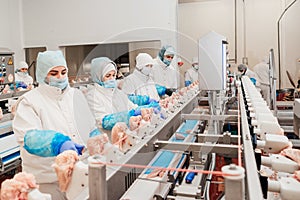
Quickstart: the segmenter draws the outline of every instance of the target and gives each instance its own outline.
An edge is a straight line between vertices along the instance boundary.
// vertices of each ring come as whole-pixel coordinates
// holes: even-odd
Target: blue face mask
[[[109,80],[102,82],[103,84],[102,83],[103,87],[108,88],[115,88],[117,85],[117,83],[115,79],[111,79],[113,80]]]
[[[164,63],[168,66],[171,64],[171,61],[166,59],[164,59],[163,62]]]
[[[49,80],[49,85],[55,87],[59,88],[63,90],[67,87],[68,83],[68,77],[62,78],[58,79],[60,78],[53,77],[51,76]]]

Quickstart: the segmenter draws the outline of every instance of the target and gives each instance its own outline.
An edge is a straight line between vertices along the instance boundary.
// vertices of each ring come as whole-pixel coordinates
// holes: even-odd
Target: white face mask
[[[49,85],[54,87],[61,88],[59,89],[64,90],[68,85],[68,77],[61,78],[51,77],[49,79]]]
[[[21,71],[17,72],[18,75],[22,77],[26,77],[28,74],[28,72],[19,72]]]
[[[152,69],[153,68],[149,67],[144,66],[141,70],[141,74],[142,73],[147,76],[149,76],[151,74],[152,70]]]

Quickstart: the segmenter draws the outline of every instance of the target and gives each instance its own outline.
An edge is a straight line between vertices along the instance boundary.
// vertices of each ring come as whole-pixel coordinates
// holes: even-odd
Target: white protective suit
[[[259,84],[256,85],[261,89],[261,93],[264,99],[267,103],[269,106],[270,104],[270,81],[269,72],[270,74],[269,66],[265,60],[263,60],[263,61],[254,66],[253,69],[256,74],[256,77]]]
[[[198,80],[199,79],[198,76],[198,70],[197,70],[193,67],[192,67],[188,69],[185,74],[185,81],[191,81],[192,84],[193,82]]]
[[[28,70],[28,64],[26,62],[22,61],[17,65],[16,69],[15,78],[16,83],[17,82],[23,82],[28,86],[33,84],[33,79],[28,73],[24,73],[17,70],[20,70],[22,68],[27,68]]]
[[[177,80],[179,76],[179,74],[176,67],[172,64],[175,62],[170,62],[172,63],[168,66],[164,63],[163,63],[159,57],[156,57],[154,60],[154,64],[152,68],[153,78],[154,82],[159,85],[164,86],[167,88],[174,88],[178,89],[179,84],[179,80]]]
[[[24,171],[32,173],[35,177],[38,183],[49,183],[57,181],[56,175],[51,165],[54,161],[55,157],[41,157],[30,154],[22,147],[25,133],[29,130],[54,130],[69,136],[74,142],[85,145],[91,131],[95,129],[95,120],[82,93],[78,90],[73,88],[67,88],[62,94],[60,89],[46,85],[42,85],[27,93],[26,93],[18,99],[16,114],[13,121],[13,130],[18,142],[20,143],[21,148],[22,167]]]
[[[38,184],[43,183],[53,183],[57,181],[57,177],[53,167],[50,166],[54,163],[55,157],[40,157],[29,153],[23,148],[24,138],[27,131],[32,130],[45,130],[45,135],[47,130],[52,130],[57,131],[70,137],[72,141],[81,144],[86,144],[90,132],[92,132],[96,127],[96,122],[89,108],[86,100],[83,94],[79,90],[68,87],[63,91],[56,87],[50,86],[43,81],[50,69],[56,66],[64,66],[67,68],[66,64],[61,52],[58,51],[53,53],[48,51],[41,53],[39,53],[37,61],[37,68],[39,68],[36,73],[40,83],[40,86],[26,93],[18,99],[15,118],[14,116],[12,127],[18,143],[20,144],[20,148],[22,161],[22,170],[28,172],[32,173],[35,177]]]
[[[156,89],[155,84],[152,78],[152,74],[146,75],[143,73],[143,69],[147,69],[151,71],[152,71],[151,68],[145,66],[148,65],[153,65],[153,61],[152,57],[148,54],[144,53],[140,53],[136,58],[136,63],[137,61],[136,68],[132,74],[131,74],[125,78],[123,84],[122,89],[126,94],[143,95],[149,96],[151,99],[160,100],[160,98]]]
[[[135,69],[132,74],[131,74],[125,78],[123,83],[122,90],[127,94],[142,95],[146,95],[150,97],[151,99],[160,100],[160,98],[158,94],[156,89],[155,84],[151,76],[146,76],[139,71]]]
[[[253,78],[257,79],[256,75],[253,71],[248,68],[247,67],[246,73],[244,75],[248,76],[249,78]]]
[[[94,86],[90,88],[86,95],[87,100],[90,108],[96,120],[99,127],[99,128],[103,128],[101,126],[103,117],[106,115],[133,109],[137,107],[137,105],[133,104],[128,98],[126,94],[122,91],[116,88],[105,88],[94,82]]]
[[[91,65],[91,75],[94,82],[94,87],[90,87],[86,95],[87,100],[90,108],[96,119],[98,127],[104,132],[101,125],[103,117],[106,115],[129,110],[136,108],[137,106],[130,101],[125,93],[117,88],[106,88],[98,84],[103,84],[103,77],[112,70],[116,70],[115,65],[109,58],[105,57],[100,57],[92,60]]]

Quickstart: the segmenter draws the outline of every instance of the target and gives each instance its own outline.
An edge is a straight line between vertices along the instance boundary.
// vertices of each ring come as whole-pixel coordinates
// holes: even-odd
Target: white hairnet
[[[193,57],[192,60],[192,64],[194,64],[198,63],[198,57]]]
[[[182,62],[182,60],[179,56],[177,59],[177,62]]]
[[[247,67],[245,64],[241,64],[239,65],[238,66],[238,71],[242,71],[248,68]]]
[[[16,67],[16,70],[22,69],[23,68],[27,68],[28,70],[28,64],[24,61],[20,61]]]
[[[49,71],[54,67],[60,66],[64,66],[67,70],[68,69],[67,66],[66,61],[61,51],[47,51],[43,52],[40,52],[37,57],[37,61],[36,76],[37,80],[40,84],[44,84],[45,82],[45,78],[46,78]]]
[[[153,59],[149,54],[145,53],[139,53],[137,57],[136,58],[136,68],[141,69],[145,66],[151,64],[153,65],[154,63]]]
[[[116,73],[116,69],[115,64],[113,61],[106,57],[101,57],[97,58],[94,58],[91,62],[91,76],[93,81],[97,83],[100,81],[101,83],[103,79],[103,78],[106,74],[112,70],[115,70]]]
[[[167,47],[165,52],[164,55],[175,55],[175,53],[176,53],[174,48],[172,46],[168,46],[170,47]]]

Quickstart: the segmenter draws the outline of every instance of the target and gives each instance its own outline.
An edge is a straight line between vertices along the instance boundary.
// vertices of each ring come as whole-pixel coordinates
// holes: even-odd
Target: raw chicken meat
[[[154,112],[153,108],[142,108],[141,111],[141,115],[143,120],[148,121],[146,122],[150,121]]]
[[[88,139],[87,144],[88,151],[90,156],[97,154],[98,154],[102,155],[103,153],[105,144],[109,142],[109,138],[108,138],[107,134],[103,133],[103,134],[98,135],[90,138]]]
[[[111,136],[111,140],[114,145],[118,145],[120,151],[121,150],[123,152],[127,151],[129,148],[133,146],[135,136],[131,135],[133,134],[126,133],[129,131],[127,125],[123,122],[120,122],[116,123],[112,130]]]
[[[161,169],[154,169],[153,171],[146,176],[146,178],[150,178],[161,177],[159,178],[163,177],[163,176],[165,172],[165,170]]]
[[[140,115],[138,116],[134,116],[130,117],[129,122],[130,130],[132,131],[137,129],[140,125],[142,118]]]
[[[74,166],[79,159],[77,152],[72,150],[67,150],[58,155],[55,159],[55,163],[51,166],[54,167],[54,168],[58,178],[59,186],[60,190],[64,193],[67,189],[72,177],[72,173],[74,168]]]
[[[36,184],[35,177],[31,174],[25,172],[21,172],[17,174],[16,174],[13,179],[8,179],[1,183],[1,200],[27,200],[28,198],[28,193],[39,186]]]
[[[280,154],[290,158],[291,159],[298,163],[299,167],[300,165],[300,150],[296,149],[289,148],[282,150]]]
[[[300,181],[300,170],[296,171],[294,173],[295,178],[299,181]]]

